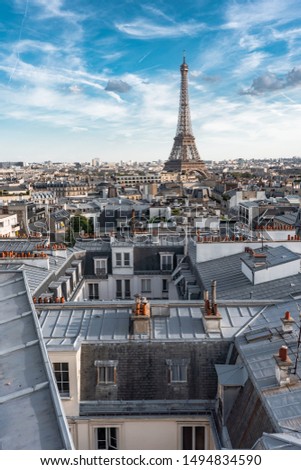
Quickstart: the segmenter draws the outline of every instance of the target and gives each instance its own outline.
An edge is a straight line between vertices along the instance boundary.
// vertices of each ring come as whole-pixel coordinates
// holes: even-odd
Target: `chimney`
[[[211,307],[213,311],[213,307],[215,303],[216,305],[216,280],[212,280],[211,287],[211,295],[212,299],[211,300],[212,302]]]
[[[139,295],[135,295],[135,304],[132,313],[131,320],[131,324],[130,328],[133,335],[141,335],[149,337],[150,333],[150,306],[149,302],[146,297],[142,297]]]
[[[282,332],[285,333],[291,333],[293,330],[293,325],[295,322],[295,321],[291,316],[289,311],[286,311],[283,318],[281,318],[282,326]]]
[[[217,281],[213,280],[211,286],[211,304],[208,298],[208,293],[206,290],[204,293],[205,309],[205,313],[203,316],[203,322],[205,330],[208,334],[211,333],[221,333],[221,322],[222,318],[218,309],[216,298],[216,282]]]
[[[279,350],[278,355],[274,355],[275,360],[276,362],[275,369],[275,373],[278,384],[281,387],[289,384],[291,380],[290,379],[290,371],[292,363],[292,362],[288,355],[288,347],[284,345],[282,346],[281,346]]]

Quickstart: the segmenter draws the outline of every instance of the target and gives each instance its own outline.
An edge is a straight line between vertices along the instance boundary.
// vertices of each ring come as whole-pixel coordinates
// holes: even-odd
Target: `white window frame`
[[[115,252],[115,267],[124,267],[129,268],[127,267],[132,267],[132,265],[131,252],[128,251],[124,252],[120,252]]]
[[[117,367],[118,361],[112,360],[96,360],[94,361],[94,365],[96,368],[97,374],[97,378],[96,378],[98,387],[99,386],[106,385],[115,385],[117,382]]]
[[[96,282],[89,282],[87,283],[88,293],[88,300],[99,300],[99,284]],[[90,292],[90,288],[93,292],[92,296],[90,293]]]
[[[164,272],[172,272],[173,268],[173,261],[174,253],[167,252],[165,253],[161,252],[163,253],[160,253],[160,270]]]
[[[116,285],[116,299],[130,299],[131,297],[131,280],[129,279],[116,279],[115,282],[116,282],[115,287]],[[120,283],[121,285],[121,290],[119,291],[121,295],[118,296],[117,293],[117,283]],[[129,291],[126,290],[126,283],[130,284],[129,285]],[[125,295],[128,293],[129,293],[129,295]]]
[[[56,381],[57,386],[59,393],[62,398],[70,398],[70,380],[69,363],[67,362],[53,362],[52,365],[54,374]]]
[[[188,371],[189,359],[168,359],[167,358],[166,363],[168,367],[168,383],[171,384],[187,384],[188,380]]]
[[[151,293],[152,289],[152,285],[151,278],[142,278],[141,281],[141,293]]]
[[[115,252],[115,263],[116,267],[121,267],[123,266],[122,261],[122,254],[121,252],[117,252],[116,254]]]
[[[130,267],[131,265],[131,259],[130,252],[124,252],[123,255],[123,266],[126,267]]]
[[[108,426],[104,425],[104,426],[101,425],[94,428],[95,445],[95,449],[100,450],[118,450],[120,447],[119,438],[120,440],[120,427],[118,426]],[[98,430],[100,429],[104,430],[105,435],[105,439],[104,440],[100,440],[98,436]],[[99,442],[103,442],[105,443],[105,447],[99,447]],[[112,429],[116,433],[116,437],[112,435]],[[114,443],[114,439],[116,439],[116,443]]]
[[[186,422],[184,423],[178,423],[178,435],[179,449],[182,450],[207,450],[208,448],[208,424],[203,422]],[[183,437],[184,428],[191,428],[192,433],[191,448],[192,449],[184,449]],[[199,428],[203,428],[204,432],[204,448],[198,449],[196,447],[196,429]]]
[[[168,283],[168,279],[162,278],[162,293],[167,293],[169,289]],[[164,289],[164,283],[166,283],[166,289]]]
[[[101,275],[107,275],[107,261],[108,261],[107,257],[102,258],[98,257],[97,258],[93,258],[94,262],[94,273],[96,276]]]

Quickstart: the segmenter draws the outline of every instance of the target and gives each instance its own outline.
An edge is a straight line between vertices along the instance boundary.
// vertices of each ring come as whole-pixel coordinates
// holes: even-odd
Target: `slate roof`
[[[255,385],[260,391],[260,395],[265,407],[275,424],[277,432],[288,432],[296,437],[301,438],[301,369],[300,359],[296,363],[297,353],[297,347],[300,325],[299,306],[294,302],[289,302],[276,305],[267,306],[263,314],[257,315],[237,337],[235,342],[240,356],[248,371],[249,377]],[[281,387],[278,386],[275,374],[275,360],[274,355],[277,355],[279,350],[282,345],[288,346],[288,355],[292,361],[292,370],[296,364],[296,374],[291,373],[292,383]],[[282,333],[282,328],[281,317],[283,317],[285,311],[289,311],[295,322],[292,333]],[[253,341],[247,336],[251,333],[257,335]],[[265,336],[262,332],[266,332]]]
[[[101,302],[69,303],[59,307],[53,306],[45,308],[37,306],[40,312],[39,317],[45,341],[48,348],[77,348],[81,341],[96,342],[117,342],[130,341],[129,324],[134,302],[116,302]],[[202,313],[198,302],[191,302],[186,305],[174,303],[164,304],[164,309],[161,302],[152,300],[151,305],[153,313],[151,320],[152,325],[151,329],[152,333],[151,341],[199,341],[212,338],[217,339],[230,339],[263,308],[259,305],[249,306],[220,306],[219,310],[222,316],[222,333],[206,334],[202,319]]]
[[[37,244],[41,245],[43,244],[47,244],[46,240],[44,239],[35,240],[25,239],[8,239],[10,240],[1,239],[0,242],[0,252],[6,251],[25,252],[30,252],[36,250],[36,248]]]
[[[5,262],[0,262],[0,271],[13,270],[23,271],[25,273],[27,282],[31,293],[34,294],[41,285],[49,278],[49,283],[52,275],[58,271],[67,261],[73,253],[73,250],[67,250],[67,258],[61,256],[57,256],[49,255],[49,270],[45,268],[30,265],[30,264],[23,263],[21,258],[19,263],[13,260],[5,259]]]
[[[301,273],[279,279],[266,282],[259,284],[253,285],[251,281],[242,273],[241,266],[241,259],[242,253],[238,253],[230,256],[195,264],[195,267],[203,288],[210,292],[212,279],[216,280],[217,295],[217,299],[227,300],[232,299],[240,300],[245,299],[280,299],[291,298],[292,293],[301,291]]]
[[[301,442],[297,439],[286,433],[277,433],[273,434],[263,433],[263,435],[255,444],[252,449],[255,450],[301,450]]]
[[[253,251],[257,254],[263,254],[267,257],[263,258],[254,258],[251,254],[247,253],[241,254],[241,258],[246,265],[253,270],[263,269],[274,266],[282,265],[286,263],[300,259],[300,255],[297,254],[288,249],[284,246],[279,246],[275,247],[264,247]],[[256,266],[257,261],[266,263],[260,266]]]
[[[72,445],[67,425],[62,410],[51,366],[49,362],[36,314],[28,297],[29,293],[23,273],[12,271],[0,272],[0,384],[0,448],[8,450],[71,449]]]

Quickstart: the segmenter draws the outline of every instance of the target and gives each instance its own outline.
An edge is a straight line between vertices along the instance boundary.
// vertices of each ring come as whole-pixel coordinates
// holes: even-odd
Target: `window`
[[[106,277],[107,273],[107,258],[94,258],[94,272],[96,276],[101,277]]]
[[[205,450],[205,426],[194,425],[192,426],[181,426],[181,450]]]
[[[187,383],[187,370],[189,362],[189,360],[187,359],[167,359],[166,362],[168,366],[168,379],[169,383]]]
[[[122,266],[122,253],[116,253],[116,266]]]
[[[123,280],[117,279],[116,282],[116,298],[119,299],[127,299],[131,298],[131,294],[130,279],[121,279]]]
[[[161,271],[172,271],[173,267],[173,254],[168,254],[160,253],[160,263]]]
[[[171,365],[170,370],[170,382],[187,382],[187,366],[185,365],[177,364],[175,365]]]
[[[116,280],[116,298],[118,299],[122,298],[122,280]]]
[[[104,384],[115,383],[115,367],[111,366],[100,366],[102,367],[98,367],[98,378],[97,382],[100,384]]]
[[[120,253],[122,252],[119,252],[115,253],[115,261],[116,267],[129,267],[130,265],[130,253],[128,252]]]
[[[59,392],[61,397],[69,397],[70,395],[69,371],[69,364],[67,363],[53,363],[53,368],[56,381],[58,389]]]
[[[151,279],[141,279],[141,292],[146,293],[152,292],[151,291]]]
[[[114,427],[101,427],[96,429],[96,449],[117,450],[118,448],[118,428]]]
[[[124,295],[126,299],[131,298],[130,281],[129,279],[125,279],[124,282]]]
[[[99,285],[96,283],[89,283],[88,286],[88,296],[89,300],[98,300],[99,298]]]
[[[95,360],[94,365],[97,369],[97,385],[104,385],[115,384],[117,380],[117,367],[118,361],[112,360]]]
[[[166,279],[162,279],[162,292],[168,292],[168,280]]]

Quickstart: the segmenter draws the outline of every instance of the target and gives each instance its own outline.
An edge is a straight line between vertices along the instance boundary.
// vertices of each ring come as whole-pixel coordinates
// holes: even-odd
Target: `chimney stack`
[[[211,298],[212,304],[212,311],[213,309],[214,304],[216,304],[216,280],[212,280],[211,287],[211,294],[212,300]]]
[[[289,311],[286,311],[283,318],[281,318],[282,326],[282,332],[285,333],[291,333],[293,330],[293,325],[295,322],[295,321],[291,316]]]
[[[288,355],[288,347],[284,345],[280,347],[278,354],[274,356],[276,362],[275,369],[275,373],[277,381],[279,386],[284,386],[289,384],[291,380],[290,379],[290,371],[292,364],[292,362]]]
[[[213,280],[211,284],[211,303],[208,297],[208,291],[204,291],[205,314],[203,315],[203,319],[204,327],[207,333],[221,333],[221,322],[222,318],[218,309],[216,298],[216,280]]]
[[[135,306],[134,306],[131,318],[131,330],[133,335],[143,335],[149,336],[150,332],[150,304],[146,297],[141,297],[140,295],[136,295],[135,298]]]

